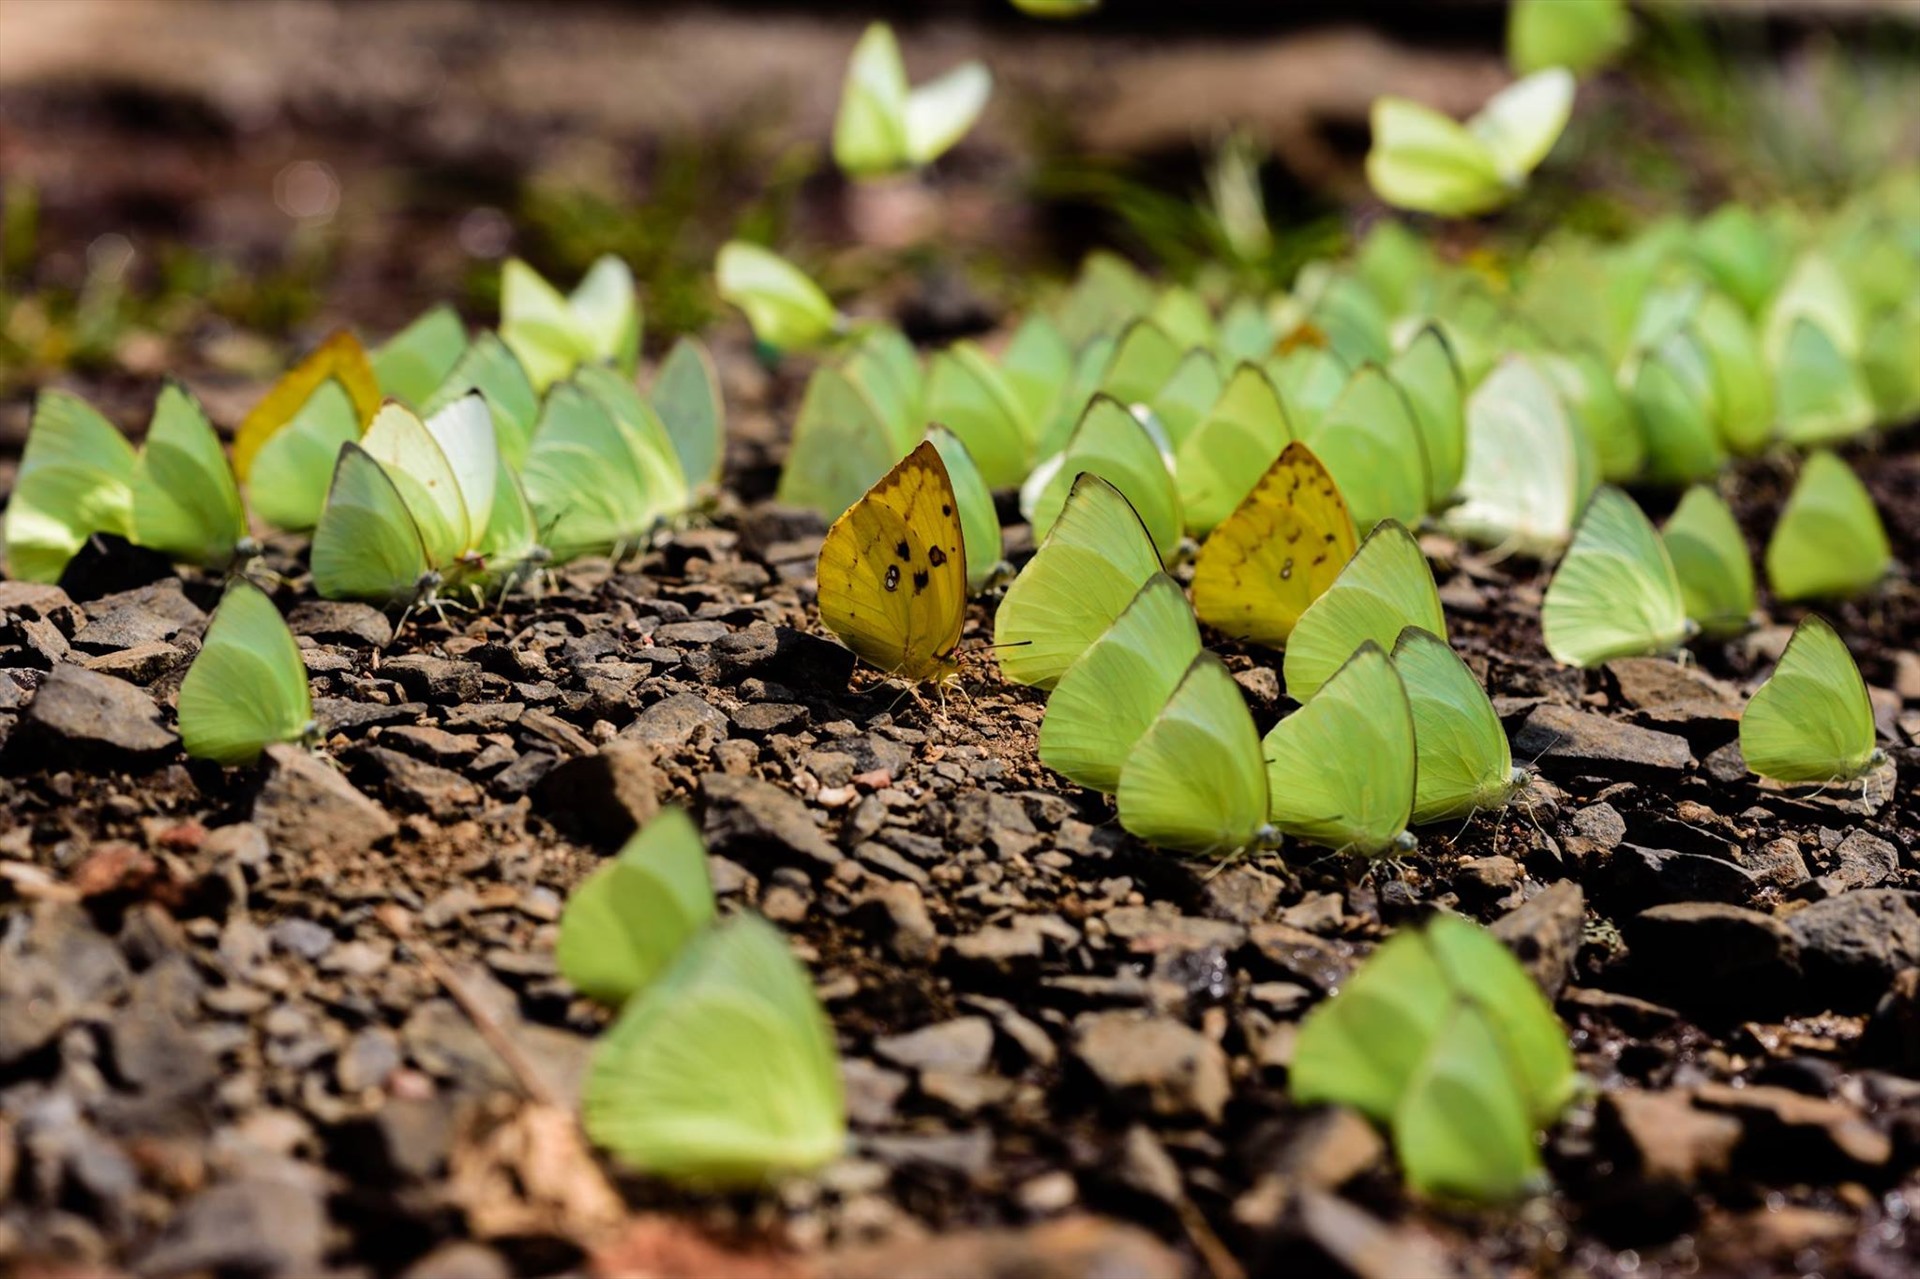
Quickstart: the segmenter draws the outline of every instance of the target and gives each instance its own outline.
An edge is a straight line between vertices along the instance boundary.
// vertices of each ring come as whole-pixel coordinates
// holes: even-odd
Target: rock
[[[1732,741],[1710,752],[1702,761],[1703,769],[1711,780],[1723,786],[1735,786],[1744,784],[1749,779],[1749,772],[1737,739]]]
[[[894,1279],[909,1275],[917,1279],[1184,1279],[1190,1272],[1181,1256],[1139,1227],[1091,1216],[1075,1215],[1023,1229],[1002,1228],[952,1231],[935,1236],[829,1252],[819,1263],[819,1279]]]
[[[1626,833],[1625,821],[1611,803],[1601,802],[1575,810],[1570,820],[1574,833],[1564,836],[1562,843],[1567,853],[1582,862],[1611,851],[1621,843]]]
[[[1515,756],[1535,759],[1546,771],[1589,772],[1612,776],[1656,776],[1681,771],[1694,763],[1691,748],[1683,737],[1632,726],[1599,714],[1546,703],[1533,709],[1514,740]]]
[[[1210,917],[1249,926],[1267,919],[1278,902],[1285,885],[1280,878],[1247,864],[1226,867],[1206,877],[1201,889],[1202,911]]]
[[[1184,1181],[1177,1165],[1161,1143],[1147,1127],[1135,1123],[1123,1136],[1117,1175],[1122,1184],[1135,1191],[1170,1207],[1178,1206],[1186,1200]]]
[[[340,773],[303,749],[285,743],[267,746],[268,775],[254,802],[251,820],[260,829],[275,852],[296,862],[316,857],[342,858],[356,855],[397,833],[397,825],[382,807],[352,786]]]
[[[1801,968],[1798,939],[1784,922],[1758,912],[1711,901],[1685,901],[1649,908],[1622,924],[1634,967],[1649,990],[1682,1009],[1707,1009],[1747,1016],[1782,1014],[1796,1007],[1801,995]]]
[[[100,654],[173,639],[186,627],[205,624],[206,614],[184,596],[178,578],[96,600],[86,607],[88,621],[73,637],[73,647],[87,653]]]
[[[378,773],[388,799],[400,806],[426,812],[444,821],[470,815],[480,806],[483,794],[480,788],[459,773],[393,750],[377,746],[362,746],[355,753],[354,758]]]
[[[83,659],[82,665],[89,670],[131,683],[146,685],[186,665],[189,659],[188,653],[170,643],[152,642],[117,651]]]
[[[727,737],[728,717],[695,694],[678,693],[648,707],[621,733],[621,737],[640,740],[659,752],[684,751],[703,753]]]
[[[797,732],[805,728],[810,719],[806,706],[784,702],[751,702],[736,709],[730,716],[733,726],[750,737],[762,738],[772,733]]]
[[[830,697],[845,692],[857,661],[851,651],[821,637],[759,621],[715,641],[710,650],[717,662],[716,670],[722,678],[733,682],[751,676],[797,689],[811,689]]]
[[[984,927],[974,932],[956,936],[951,943],[952,952],[961,959],[1004,968],[1013,966],[1020,961],[1038,959],[1044,954],[1046,937],[1030,916],[1015,916],[1008,924]]]
[[[243,1272],[256,1275],[297,1277],[321,1272],[327,1224],[323,1182],[314,1170],[288,1161],[254,1167],[243,1177],[202,1190],[180,1208],[158,1240],[136,1264],[140,1274],[154,1279],[205,1272]]]
[[[843,854],[826,840],[803,801],[777,786],[752,777],[710,773],[700,777],[700,788],[708,804],[703,830],[710,850],[755,870],[784,865],[830,869],[843,860]]]
[[[1704,900],[1738,905],[1753,900],[1758,886],[1749,872],[1733,863],[1705,855],[1623,844],[1614,852],[1606,868],[1608,899],[1618,908],[1630,909],[1671,902]]]
[[[1772,841],[1757,850],[1744,854],[1743,863],[1759,884],[1785,891],[1790,891],[1810,882],[1812,877],[1797,843],[1793,839],[1781,838]]]
[[[1490,904],[1504,899],[1523,882],[1525,875],[1518,862],[1506,856],[1495,855],[1470,859],[1456,869],[1452,878],[1452,887],[1463,899],[1475,904]]]
[[[513,1279],[514,1268],[501,1253],[480,1243],[467,1240],[456,1240],[441,1245],[412,1263],[400,1274],[400,1279]]]
[[[403,1057],[398,1036],[381,1025],[361,1029],[340,1053],[336,1066],[336,1079],[342,1091],[350,1095],[381,1086],[402,1063]]]
[[[616,740],[589,754],[564,761],[548,771],[535,788],[536,810],[550,817],[557,825],[602,848],[615,849],[660,811],[660,795],[668,789],[668,780],[656,765],[654,752],[642,743]]]
[[[1553,883],[1492,924],[1491,931],[1516,955],[1550,999],[1556,999],[1566,986],[1582,942],[1585,918],[1584,894],[1576,881],[1564,880]]]
[[[1744,702],[1733,691],[1698,668],[1659,658],[1628,658],[1606,663],[1606,670],[1615,678],[1623,702],[1640,713],[1637,717],[1649,723],[1673,725],[1708,740],[1723,741],[1734,732]]]
[[[168,1100],[168,1104],[185,1108],[195,1103],[200,1095],[210,1089],[219,1072],[215,1061],[191,1031],[167,1009],[137,997],[127,1008],[117,1011],[110,1024],[109,1040],[115,1073],[123,1083],[139,1092]]]
[[[61,765],[135,764],[156,762],[156,756],[174,746],[177,736],[162,724],[160,712],[152,697],[133,684],[71,664],[57,665],[41,684],[24,715],[20,730],[7,746],[18,762],[37,771]]]
[[[1866,889],[1846,893],[1806,907],[1788,918],[1788,926],[1799,940],[1805,971],[1816,992],[1830,994],[1840,1007],[1869,1008],[1900,970],[1920,965],[1920,894],[1890,889]]]
[[[1596,1140],[1643,1180],[1679,1189],[1691,1188],[1703,1177],[1725,1175],[1732,1166],[1732,1155],[1742,1135],[1741,1123],[1726,1115],[1695,1109],[1690,1096],[1681,1090],[1655,1092],[1620,1087],[1603,1093],[1596,1115]]]
[[[377,1187],[391,1187],[432,1180],[444,1174],[454,1140],[456,1123],[455,1100],[450,1093],[440,1092],[420,1097],[389,1097],[375,1112],[344,1125],[330,1140],[330,1159],[352,1176],[356,1183]]]
[[[1075,1021],[1075,1056],[1111,1093],[1156,1115],[1171,1117],[1198,1117],[1218,1123],[1231,1091],[1226,1056],[1218,1044],[1180,1021],[1133,1011],[1091,1013]]]
[[[893,1122],[898,1101],[910,1084],[909,1076],[884,1068],[867,1059],[854,1057],[842,1057],[841,1067],[849,1121],[857,1127],[872,1128],[884,1127]]]
[[[1832,870],[1820,877],[1821,884],[1831,895],[1855,889],[1878,887],[1892,877],[1898,869],[1899,860],[1897,851],[1891,843],[1864,830],[1855,830],[1848,834],[1834,851],[1832,858]]]
[[[25,622],[46,622],[64,638],[71,638],[87,621],[85,612],[59,585],[13,580],[0,581],[0,644],[19,644],[23,642],[12,629]]]
[[[1264,1127],[1255,1132],[1249,1144],[1249,1160],[1259,1170],[1251,1188],[1234,1201],[1233,1216],[1241,1225],[1254,1230],[1269,1230],[1278,1227],[1303,1190],[1333,1191],[1380,1163],[1386,1155],[1386,1143],[1374,1125],[1356,1111],[1344,1106],[1327,1106],[1308,1114],[1292,1129],[1275,1155],[1272,1134]]]
[[[904,1034],[880,1037],[873,1042],[874,1053],[896,1065],[919,1070],[937,1070],[962,1073],[977,1073],[986,1068],[994,1040],[992,1023],[985,1017],[965,1016],[938,1023]]]
[[[909,963],[929,964],[937,958],[941,945],[937,931],[929,915],[920,888],[911,882],[885,882],[877,885],[863,895],[857,912],[861,917],[873,921],[875,930],[896,958]]]
[[[1300,1196],[1299,1227],[1306,1237],[1357,1279],[1409,1279],[1412,1275],[1428,1279],[1448,1279],[1460,1273],[1434,1238],[1411,1227],[1395,1227],[1352,1204],[1324,1191],[1310,1190]]]
[[[0,935],[0,1068],[7,1068],[49,1045],[84,1011],[117,996],[129,983],[132,975],[120,947],[96,929],[79,907],[49,903],[34,910],[29,928],[11,927]]]
[[[1330,994],[1342,984],[1356,965],[1352,948],[1343,943],[1331,942],[1287,924],[1268,923],[1254,925],[1249,931],[1249,941],[1262,957],[1282,974],[1301,981],[1323,994]]]
[[[993,1137],[986,1129],[974,1129],[963,1132],[939,1132],[873,1135],[859,1144],[872,1157],[894,1168],[918,1168],[960,1176],[973,1180],[983,1177],[993,1164]]]
[[[433,704],[456,705],[477,700],[482,692],[481,669],[477,662],[439,657],[426,654],[411,654],[384,662],[380,668],[381,674],[400,683],[410,696]]]
[[[359,645],[375,649],[385,649],[393,640],[393,628],[384,612],[365,603],[316,599],[305,601],[295,606],[286,619],[289,627],[296,636],[308,636],[323,644]]]
[[[1826,1173],[1844,1177],[1886,1164],[1893,1154],[1891,1138],[1872,1125],[1858,1109],[1844,1102],[1805,1095],[1783,1087],[1764,1085],[1735,1086],[1708,1082],[1693,1089],[1696,1105],[1736,1116],[1744,1126],[1738,1154],[1743,1168],[1758,1164],[1784,1171],[1795,1180],[1805,1181]]]

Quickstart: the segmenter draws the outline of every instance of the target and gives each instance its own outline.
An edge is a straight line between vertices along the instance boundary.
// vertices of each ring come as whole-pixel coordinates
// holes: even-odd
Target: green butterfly
[[[1525,555],[1544,558],[1558,553],[1566,544],[1597,467],[1584,438],[1573,425],[1552,382],[1529,357],[1509,355],[1475,390],[1466,407],[1468,442],[1465,470],[1459,485],[1461,501],[1444,515],[1445,527],[1477,544],[1500,547]]]
[[[1749,769],[1763,777],[1788,784],[1850,782],[1864,777],[1882,767],[1887,755],[1877,747],[1875,724],[1866,685],[1844,642],[1825,619],[1811,614],[1797,626],[1772,675],[1753,693],[1740,719],[1740,749]]]
[[[1319,420],[1301,428],[1301,438],[1323,462],[1345,498],[1357,528],[1365,530],[1388,518],[1413,526],[1426,514],[1433,487],[1422,431],[1408,398],[1381,367],[1367,364],[1357,370],[1340,395]]]
[[[925,407],[929,395],[919,358],[911,342],[898,329],[884,325],[870,325],[857,332],[841,366],[847,377],[870,398],[893,443],[905,456],[921,439],[930,416]]]
[[[136,461],[133,447],[111,423],[78,397],[63,391],[45,390],[38,397],[10,499],[4,512],[8,575],[22,581],[56,582],[75,553],[97,532],[132,537],[132,485]]]
[[[327,481],[342,444],[358,440],[381,406],[380,392],[372,365],[351,332],[335,331],[282,377],[247,415],[233,437],[232,467],[247,491],[248,502],[254,513],[274,527],[295,532],[314,528],[327,496]]]
[[[1194,614],[1178,584],[1164,573],[1153,574],[1106,631],[1067,668],[1049,698],[1037,742],[1041,762],[1076,784],[1105,793],[1114,793],[1131,750],[1159,714],[1202,649]]]
[[[1295,438],[1304,440],[1306,434],[1316,429],[1352,379],[1353,372],[1345,361],[1331,350],[1301,345],[1275,359],[1268,361],[1264,367],[1285,407]]]
[[[1148,579],[1164,567],[1138,515],[1117,488],[1096,474],[1077,475],[1062,510],[1038,550],[1009,587],[996,612],[994,640],[1002,673],[1010,681],[1051,689],[1070,665],[1113,624]]]
[[[845,1102],[833,1032],[805,971],[775,927],[754,916],[736,916],[691,938],[668,969],[629,1002],[593,1051],[582,1099],[582,1123],[589,1138],[638,1171],[708,1186],[753,1186],[780,1174],[810,1172],[839,1157],[846,1143]]]
[[[1307,703],[1365,642],[1384,648],[1393,644],[1405,626],[1417,626],[1444,639],[1448,631],[1432,573],[1416,540],[1402,524],[1388,519],[1369,533],[1330,588],[1306,608],[1288,637],[1283,668],[1288,695]]]
[[[1698,485],[1689,488],[1662,530],[1662,538],[1677,575],[1687,615],[1707,638],[1722,639],[1739,634],[1749,628],[1756,608],[1755,574],[1745,539],[1728,505],[1713,489]]]
[[[502,269],[500,339],[518,359],[536,390],[543,392],[584,364],[609,361],[631,377],[638,361],[642,322],[632,271],[622,260],[607,254],[594,262],[571,295],[564,295],[520,259],[509,259]]]
[[[999,368],[1007,386],[1019,403],[1022,418],[1036,435],[1040,427],[1057,415],[1059,402],[1074,374],[1074,353],[1056,325],[1044,315],[1035,313],[1026,317],[1015,331],[1001,355]]]
[[[972,127],[987,103],[993,80],[985,65],[971,60],[916,89],[910,89],[896,38],[890,26],[878,21],[868,27],[851,56],[833,136],[834,161],[845,174],[857,178],[882,176],[925,167],[954,146]]]
[[[1551,68],[1526,77],[1496,94],[1465,126],[1419,103],[1392,96],[1377,98],[1372,106],[1372,145],[1366,161],[1368,180],[1381,199],[1397,207],[1451,217],[1470,216],[1488,212],[1510,201],[1554,145],[1570,117],[1575,88],[1574,77],[1563,68]]]
[[[962,526],[967,564],[967,590],[970,595],[980,593],[1008,566],[1003,558],[1001,529],[991,493],[965,444],[951,432],[938,426],[928,428],[926,439],[933,443],[946,467]]]
[[[660,521],[673,511],[685,494],[676,469],[658,446],[648,447],[602,399],[588,392],[580,380],[558,384],[547,396],[522,476],[543,539],[559,562],[594,553],[618,558],[646,542]]]
[[[1579,76],[1608,64],[1632,39],[1632,22],[1624,0],[1517,0],[1510,6],[1507,33],[1507,55],[1514,70],[1523,75],[1561,66]]]
[[[1415,626],[1402,630],[1391,656],[1406,692],[1413,718],[1418,766],[1412,816],[1415,825],[1466,817],[1475,811],[1503,808],[1527,779],[1526,770],[1514,768],[1509,741],[1488,696],[1465,663],[1445,640]]]
[[[1220,319],[1218,349],[1223,360],[1232,363],[1262,361],[1271,355],[1278,337],[1261,304],[1251,297],[1239,297],[1229,304]]]
[[[932,356],[926,374],[926,417],[940,423],[966,444],[990,487],[1016,487],[1030,472],[1036,443],[1037,421],[1029,417],[1011,379],[975,344],[963,340]]]
[[[1208,302],[1194,289],[1179,285],[1171,285],[1161,291],[1148,317],[1156,323],[1179,347],[1190,355],[1196,348],[1212,352],[1219,345],[1219,337]]]
[[[489,523],[477,546],[474,558],[479,565],[468,577],[478,601],[489,593],[502,597],[552,559],[551,551],[542,542],[536,514],[518,476],[502,457],[496,467],[496,481]]]
[[[425,421],[397,402],[387,404],[368,427],[358,446],[382,466],[413,517],[431,566],[445,575],[475,565],[491,517],[499,463],[492,419],[482,396],[467,395]]]
[[[1095,250],[1086,256],[1073,285],[1055,311],[1055,320],[1061,333],[1072,349],[1082,349],[1097,337],[1117,335],[1129,322],[1150,312],[1155,304],[1154,287],[1135,266],[1108,250]]]
[[[1850,597],[1867,592],[1891,570],[1893,562],[1889,540],[1869,492],[1847,464],[1831,452],[1822,449],[1808,456],[1765,549],[1765,566],[1772,594],[1781,601]]]
[[[678,450],[664,421],[641,393],[631,377],[604,366],[582,367],[572,381],[598,401],[620,426],[644,481],[663,517],[677,517],[689,511],[694,503],[694,490],[680,464]]]
[[[1124,759],[1116,790],[1116,806],[1121,826],[1153,846],[1204,855],[1224,855],[1245,849],[1276,846],[1280,837],[1268,820],[1268,782],[1263,770],[1258,735],[1242,694],[1219,658],[1203,650],[1196,655],[1168,699]]]
[[[793,429],[792,442],[779,479],[777,498],[783,504],[813,510],[832,522],[859,500],[902,456],[889,423],[866,390],[841,368],[823,364],[810,375]]]
[[[744,311],[759,343],[777,352],[799,352],[820,349],[845,330],[846,322],[820,287],[787,260],[762,247],[733,240],[722,247],[716,260],[716,284],[721,298]]]
[[[186,754],[229,766],[253,763],[270,744],[307,740],[317,733],[307,672],[296,640],[268,595],[242,577],[230,582],[206,629],[201,647],[182,682],[177,699],[177,721]]]
[[[1540,613],[1545,643],[1555,661],[1586,668],[1620,657],[1656,654],[1676,649],[1698,630],[1688,618],[1677,574],[1659,535],[1634,500],[1616,488],[1602,487],[1592,496],[1576,528],[1573,541],[1547,588]]]
[[[440,305],[424,313],[371,354],[372,366],[382,394],[421,407],[457,368],[468,348],[466,330],[457,313],[450,306]]]
[[[1811,319],[1802,318],[1792,321],[1774,367],[1779,437],[1791,443],[1806,446],[1847,439],[1871,427],[1876,413],[1871,392],[1862,367],[1839,346],[1829,332]]]
[[[1185,353],[1153,319],[1143,317],[1132,322],[1121,332],[1096,389],[1127,406],[1149,403],[1173,376]]]
[[[1721,292],[1710,291],[1701,298],[1692,316],[1693,331],[1712,367],[1718,395],[1718,426],[1723,443],[1738,454],[1749,455],[1763,451],[1772,437],[1776,410],[1773,384],[1756,328],[1738,305]]]
[[[475,390],[483,396],[492,416],[498,452],[516,469],[524,466],[540,411],[540,398],[519,361],[495,335],[483,332],[472,342],[441,384],[420,405],[421,414],[431,417]]]
[[[1416,726],[1406,690],[1391,661],[1376,642],[1367,639],[1304,705],[1277,723],[1263,741],[1270,819],[1283,834],[1368,858],[1411,851],[1417,842],[1406,829],[1412,817],[1417,785]]]
[[[1287,409],[1269,377],[1256,364],[1244,363],[1237,366],[1214,403],[1178,446],[1174,471],[1179,500],[1189,534],[1203,536],[1224,521],[1251,492],[1271,463],[1294,437]]]
[[[1719,395],[1714,370],[1691,326],[1672,333],[1640,359],[1629,393],[1647,446],[1647,478],[1661,484],[1686,484],[1711,477],[1727,462],[1727,455],[1718,425]]]
[[[1590,348],[1582,347],[1562,352],[1541,352],[1532,358],[1551,379],[1574,426],[1584,436],[1581,451],[1594,457],[1599,478],[1608,484],[1635,480],[1646,467],[1647,445],[1642,426],[1602,355]]]
[[[185,389],[170,381],[160,393],[146,439],[137,457],[130,482],[132,493],[132,541],[183,562],[219,571],[259,553],[250,533],[238,486],[219,439],[199,405]]]
[[[1311,1011],[1302,1023],[1289,1070],[1290,1089],[1296,1102],[1349,1105],[1388,1129],[1409,1184],[1418,1192],[1492,1202],[1515,1198],[1541,1179],[1535,1131],[1554,1122],[1573,1095],[1578,1080],[1566,1035],[1544,995],[1510,953],[1488,933],[1458,916],[1437,914],[1421,928],[1400,930],[1379,948],[1334,997]]]
[[[656,372],[649,397],[672,445],[686,483],[702,491],[715,489],[721,481],[725,442],[725,408],[717,370],[707,349],[695,337],[678,338]]]
[[[1442,331],[1433,324],[1424,325],[1405,348],[1393,356],[1385,368],[1390,378],[1405,394],[1420,433],[1429,477],[1428,509],[1437,511],[1449,505],[1461,483],[1469,454],[1465,390],[1458,363]]]
[[[381,605],[412,606],[433,599],[444,578],[431,559],[414,516],[390,474],[356,442],[342,445],[328,493],[313,535],[310,557],[315,590],[324,598],[363,600]]]
[[[705,848],[698,831],[684,810],[667,808],[630,837],[613,860],[590,875],[569,898],[560,921],[554,956],[564,977],[589,998],[618,1008],[663,974],[689,941],[712,923],[716,913]]]
[[[1159,442],[1145,424],[1118,401],[1099,394],[1091,401],[1062,453],[1036,469],[1022,488],[1021,503],[1036,537],[1044,537],[1061,513],[1070,486],[1081,473],[1098,474],[1119,489],[1131,504],[1163,560],[1178,548],[1183,527],[1178,496]]]
[[[1156,420],[1160,423],[1172,449],[1177,450],[1218,399],[1225,388],[1225,380],[1215,356],[1208,349],[1194,348],[1188,351],[1171,375],[1146,403]]]

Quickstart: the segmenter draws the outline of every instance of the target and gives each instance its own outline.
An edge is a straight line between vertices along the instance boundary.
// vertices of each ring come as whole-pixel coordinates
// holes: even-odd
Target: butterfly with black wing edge
[[[944,461],[933,443],[925,441],[894,467],[830,527],[817,561],[818,600],[822,621],[861,658],[885,673],[915,682],[945,682],[959,673],[956,652],[965,620],[967,559],[959,508]]]

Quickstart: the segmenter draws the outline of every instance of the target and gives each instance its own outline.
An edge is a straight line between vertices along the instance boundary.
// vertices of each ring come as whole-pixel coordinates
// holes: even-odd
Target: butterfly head
[[[1398,855],[1412,854],[1418,848],[1418,839],[1409,831],[1403,830],[1394,836],[1390,844],[1390,849],[1393,854]]]

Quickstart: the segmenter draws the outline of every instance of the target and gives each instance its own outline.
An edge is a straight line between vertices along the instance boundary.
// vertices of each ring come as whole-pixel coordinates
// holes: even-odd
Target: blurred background
[[[378,339],[438,300],[452,300],[472,323],[493,322],[499,262],[516,254],[563,282],[603,251],[626,257],[641,280],[650,350],[724,317],[709,280],[715,248],[732,235],[774,244],[865,313],[890,313],[923,339],[984,330],[1095,247],[1109,246],[1172,278],[1228,270],[1250,285],[1284,285],[1301,260],[1337,250],[1375,215],[1361,171],[1370,101],[1388,91],[1464,115],[1505,82],[1502,4],[1113,0],[1082,21],[1040,23],[999,0],[921,0],[893,5],[451,0],[0,0],[0,450],[17,452],[34,387],[75,377],[111,412],[117,386],[144,405],[160,371],[192,375],[224,422],[219,385],[253,389],[296,349],[343,323]],[[1822,203],[1899,159],[1920,156],[1920,0],[1676,0],[1637,7],[1637,39],[1616,67],[1583,86],[1573,125],[1528,199],[1504,219],[1447,230],[1454,251],[1567,226],[1606,235],[1735,196]],[[997,77],[984,123],[924,181],[850,188],[826,150],[847,52],[873,17],[894,21],[914,79],[979,56]]]

